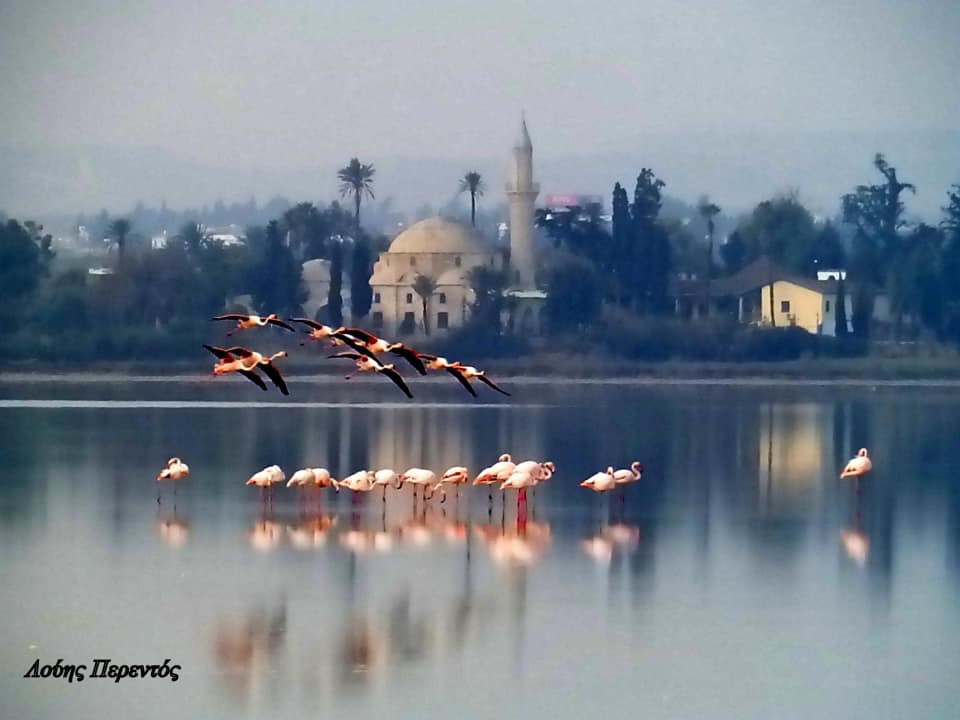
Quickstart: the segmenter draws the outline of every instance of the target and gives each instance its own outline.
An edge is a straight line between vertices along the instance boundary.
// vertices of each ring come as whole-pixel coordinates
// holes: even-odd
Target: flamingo
[[[455,485],[457,497],[459,497],[459,489],[460,485],[467,483],[469,479],[469,470],[463,466],[455,466],[447,469],[441,476],[439,483]]]
[[[489,486],[489,500],[491,503],[493,499],[492,492],[492,485],[499,482],[506,480],[514,470],[515,466],[509,453],[503,453],[498,457],[498,462],[483,470],[473,481],[473,485],[479,485],[484,484]]]
[[[521,504],[526,505],[526,490],[535,486],[539,480],[540,466],[536,462],[531,470],[521,470],[519,464],[514,471],[500,486],[500,490],[514,489],[518,490],[517,501],[518,513],[520,508]]]
[[[168,460],[166,466],[160,471],[156,477],[157,482],[166,480],[175,481],[181,480],[189,476],[189,466],[181,461],[179,457],[173,457]],[[177,482],[174,482],[174,494],[176,495]],[[160,503],[160,493],[158,488],[158,495],[157,502]]]
[[[302,487],[313,485],[315,481],[313,469],[305,468],[295,471],[287,483],[288,488],[295,486]]]
[[[344,342],[355,350],[372,359],[376,360],[376,355],[387,352],[403,357],[420,375],[426,375],[426,369],[419,353],[400,342],[389,342],[359,328],[341,328],[333,334],[334,337]]]
[[[237,326],[226,334],[229,336],[236,332],[257,327],[264,327],[268,325],[272,325],[283,328],[292,332],[296,332],[294,328],[281,320],[276,314],[272,313],[264,317],[257,315],[230,313],[213,317],[210,321],[235,320]]]
[[[258,385],[263,390],[267,389],[261,378],[254,372],[259,366],[283,395],[290,395],[281,373],[272,362],[287,355],[286,351],[280,351],[268,357],[258,352],[239,346],[226,349],[204,344],[203,346],[220,360],[214,365],[213,372],[215,376],[237,372]]]
[[[614,472],[614,478],[617,485],[622,486],[638,481],[642,478],[643,466],[639,461],[633,461],[628,469],[619,469]]]
[[[306,331],[310,339],[322,341],[328,341],[335,345],[343,345],[347,343],[334,336],[335,334],[344,331],[344,327],[335,328],[307,318],[288,318],[289,322],[303,323],[312,329]],[[306,341],[299,343],[302,345],[306,345]]]
[[[603,472],[598,472],[581,482],[579,486],[587,488],[599,493],[612,491],[616,486],[616,483],[612,466],[608,466],[607,470]]]
[[[285,481],[285,475],[280,467],[276,465],[271,465],[255,473],[246,481],[245,485],[255,485],[261,489],[261,498],[266,502],[267,494],[272,498],[272,485]]]
[[[332,477],[329,471],[325,468],[312,468],[314,486],[318,488],[325,488],[332,487],[335,491],[339,492],[339,484],[337,480]]]
[[[866,448],[861,448],[855,457],[848,462],[839,478],[859,478],[872,470],[872,462],[868,456],[868,452]]]
[[[501,388],[486,376],[486,373],[472,366],[465,366],[458,361],[450,362],[446,358],[420,353],[419,357],[426,360],[425,368],[433,370],[445,370],[455,377],[462,386],[472,395],[476,397],[477,393],[469,381],[473,379],[478,379],[499,393],[509,396],[512,394]]]
[[[392,469],[379,469],[374,474],[374,485],[382,487],[383,494],[381,499],[385,502],[387,488],[391,486],[399,490],[402,486],[402,477]]]
[[[414,485],[414,501],[416,501],[416,489],[418,486],[423,488],[423,497],[424,501],[430,500],[436,491],[440,490],[442,497],[442,503],[446,498],[446,494],[441,484],[437,482],[436,474],[433,471],[421,468],[411,468],[402,474],[402,484],[409,483]],[[429,496],[427,493],[430,488]]]
[[[368,372],[372,371],[381,373],[390,379],[407,397],[412,398],[412,394],[402,377],[395,369],[393,364],[388,364],[384,365],[374,358],[357,352],[343,352],[333,354],[327,357],[334,358],[348,358],[354,360],[356,364],[356,368],[353,372]],[[344,379],[350,379],[353,374],[347,374]]]
[[[358,502],[359,497],[358,493],[364,493],[372,491],[374,487],[374,473],[368,470],[360,470],[350,475],[339,481],[340,487],[344,487],[354,493],[353,498],[354,503]]]

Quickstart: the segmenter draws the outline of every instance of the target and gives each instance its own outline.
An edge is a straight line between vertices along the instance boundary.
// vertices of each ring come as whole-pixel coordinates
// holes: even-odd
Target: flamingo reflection
[[[187,521],[177,517],[175,510],[172,515],[163,516],[159,517],[156,524],[161,540],[167,545],[174,548],[182,547],[186,543],[189,533]]]
[[[869,539],[861,530],[860,490],[858,485],[855,490],[853,526],[840,531],[840,540],[844,551],[848,558],[861,568],[865,566],[869,552]]]
[[[257,551],[266,552],[273,550],[278,546],[282,538],[284,528],[281,524],[265,517],[262,517],[255,522],[254,526],[249,533],[249,539],[252,547]]]
[[[487,548],[494,563],[506,567],[528,567],[534,564],[545,552],[551,541],[550,528],[548,524],[529,521],[518,517],[516,529],[507,529],[500,525],[492,524],[477,525],[475,529],[476,536]]]
[[[215,626],[213,640],[213,653],[222,678],[232,690],[239,692],[249,691],[254,683],[263,678],[268,678],[273,675],[271,666],[276,655],[285,642],[287,631],[287,615],[286,602],[282,601],[271,612],[263,608],[254,609],[240,617],[221,620]]]
[[[325,547],[329,533],[336,523],[336,518],[328,515],[317,515],[305,519],[296,524],[286,526],[287,536],[292,547],[298,550],[307,550]]]

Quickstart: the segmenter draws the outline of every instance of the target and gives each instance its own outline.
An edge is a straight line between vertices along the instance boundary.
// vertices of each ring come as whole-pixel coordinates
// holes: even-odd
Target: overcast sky
[[[146,145],[174,151],[196,161],[244,167],[297,167],[329,165],[356,155],[371,162],[386,156],[502,156],[515,136],[519,112],[525,107],[539,156],[617,148],[644,131],[843,130],[957,129],[960,112],[960,0],[721,0],[485,1],[298,2],[242,3],[231,0],[185,2],[0,0],[0,145]]]
[[[121,2],[5,0],[0,5],[0,59],[3,106],[0,133],[6,143],[143,144],[177,149],[199,159],[303,165],[306,156],[434,154],[441,156],[499,152],[515,131],[517,113],[526,108],[542,152],[609,146],[639,130],[720,128],[836,129],[954,128],[960,115],[960,3],[953,0],[854,0],[812,2],[801,0],[674,1],[608,0],[604,3],[495,0],[464,2],[267,2]]]

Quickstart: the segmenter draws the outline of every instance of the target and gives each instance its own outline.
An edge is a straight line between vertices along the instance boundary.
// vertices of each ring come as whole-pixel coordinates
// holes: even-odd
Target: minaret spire
[[[514,165],[510,180],[507,184],[507,192],[510,208],[510,234],[512,282],[519,289],[535,289],[533,239],[534,204],[540,188],[533,180],[532,145],[524,114],[522,113],[519,139],[513,150]]]

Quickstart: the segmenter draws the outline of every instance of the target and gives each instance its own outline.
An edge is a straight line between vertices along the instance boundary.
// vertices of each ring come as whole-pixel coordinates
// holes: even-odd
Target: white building
[[[473,299],[467,275],[472,268],[483,265],[496,269],[502,269],[502,261],[498,254],[482,240],[473,228],[458,221],[435,217],[417,222],[396,236],[388,248],[376,261],[370,281],[373,294],[371,309],[371,327],[387,334],[408,334],[422,331],[424,327],[424,303],[413,287],[417,277],[421,274],[434,280],[435,290],[427,304],[428,321],[431,331],[442,332],[465,323]]]

